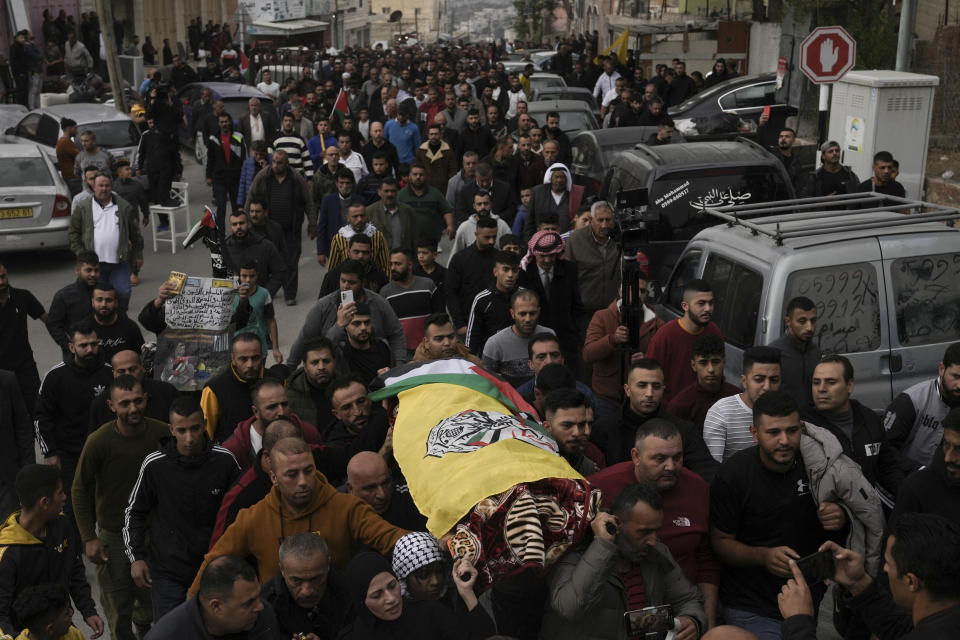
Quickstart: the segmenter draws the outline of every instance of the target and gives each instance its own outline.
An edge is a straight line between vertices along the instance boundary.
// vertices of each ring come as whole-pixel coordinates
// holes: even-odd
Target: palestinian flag
[[[338,124],[342,125],[343,121],[343,117],[350,114],[349,106],[346,93],[343,88],[341,88],[333,107],[333,114],[330,114],[336,116]]]
[[[562,553],[583,536],[595,514],[599,496],[558,452],[557,444],[538,422],[535,411],[511,386],[465,359],[445,359],[399,366],[384,374],[371,385],[370,400],[377,401],[396,397],[399,402],[393,430],[393,450],[416,506],[427,518],[427,529],[439,538],[445,537],[453,555],[468,557],[478,567],[481,589],[500,579],[531,567],[545,571]]]
[[[242,75],[248,83],[251,79],[249,77],[249,73],[250,61],[241,48],[239,52],[240,64],[240,70]]]

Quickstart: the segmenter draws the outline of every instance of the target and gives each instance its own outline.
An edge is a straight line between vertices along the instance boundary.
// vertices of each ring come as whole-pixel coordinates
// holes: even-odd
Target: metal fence
[[[943,142],[949,142],[951,136],[960,136],[960,26],[952,25],[940,27],[933,41],[917,43],[914,61],[910,71],[939,76],[940,82],[935,94],[931,131],[932,135],[942,137]],[[960,148],[960,137],[952,142]]]

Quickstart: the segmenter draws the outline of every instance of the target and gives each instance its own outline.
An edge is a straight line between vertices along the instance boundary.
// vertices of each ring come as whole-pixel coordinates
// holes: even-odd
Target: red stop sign
[[[818,84],[835,82],[842,78],[854,65],[856,50],[856,42],[844,28],[839,26],[831,26],[816,28],[801,44],[800,69],[811,81]]]

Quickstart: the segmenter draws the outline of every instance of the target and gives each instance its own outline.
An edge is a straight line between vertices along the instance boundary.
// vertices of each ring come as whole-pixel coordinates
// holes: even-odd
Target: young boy
[[[523,228],[529,209],[530,203],[532,196],[532,188],[527,188],[521,189],[520,193],[521,205],[518,209],[512,228],[513,234],[522,238],[523,234]]]
[[[417,245],[417,255],[418,263],[414,268],[414,275],[430,278],[434,283],[437,288],[437,294],[442,301],[443,298],[443,287],[446,276],[446,268],[436,263],[436,259],[438,254],[438,247],[436,242],[431,240],[423,239]]]
[[[258,286],[258,268],[256,263],[247,263],[240,267],[239,286],[233,304],[234,311],[232,320],[236,328],[236,333],[249,332],[256,334],[260,338],[263,349],[264,363],[266,360],[268,347],[272,346],[272,351],[276,364],[283,363],[283,356],[278,345],[278,328],[271,296],[265,288]]]
[[[67,591],[60,585],[46,583],[25,588],[17,597],[13,605],[14,612],[25,627],[17,637],[17,640],[84,640],[83,634],[70,624],[74,612]]]
[[[512,252],[521,257],[526,253],[519,237],[511,233],[512,234],[506,234],[500,238],[499,247],[500,250]]]

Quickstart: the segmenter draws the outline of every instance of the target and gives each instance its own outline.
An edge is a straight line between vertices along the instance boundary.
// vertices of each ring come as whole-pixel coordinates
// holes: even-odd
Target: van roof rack
[[[864,192],[737,205],[703,207],[703,213],[723,220],[729,227],[741,226],[750,230],[752,234],[770,237],[780,247],[785,239],[852,231],[859,231],[942,221],[952,228],[960,217],[960,210],[954,207],[872,192]],[[871,220],[850,220],[851,216],[871,214],[898,213],[903,215],[895,217],[880,215]],[[786,231],[781,229],[781,223],[796,223]],[[756,221],[748,219],[763,215],[770,216]]]

